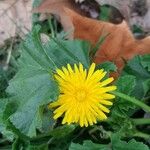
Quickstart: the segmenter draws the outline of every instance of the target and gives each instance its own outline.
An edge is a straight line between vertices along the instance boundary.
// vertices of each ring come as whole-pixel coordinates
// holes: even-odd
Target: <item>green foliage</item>
[[[1,67],[0,69],[0,98],[2,98],[6,97],[6,93],[5,90],[7,88],[8,84],[8,83],[7,80],[8,82],[7,75],[6,71],[4,71]]]
[[[143,67],[143,65],[141,63],[145,56],[137,56],[132,59],[133,60],[128,61],[128,62],[123,71],[122,75],[132,75],[136,77],[136,85],[133,91],[132,92],[132,96],[133,94],[136,98],[140,99],[143,98],[149,89],[150,88],[145,88],[147,89],[143,88],[147,85],[143,85],[147,83],[146,81],[150,79],[150,72],[148,72],[147,68]]]
[[[143,55],[145,56],[141,56],[141,63],[145,69],[146,67],[150,73],[150,55]]]
[[[118,91],[127,95],[135,97],[139,99],[146,97],[146,93],[149,91],[150,79],[149,81],[150,74],[147,69],[149,68],[147,66],[149,62],[146,58],[145,66],[143,66],[142,61],[143,59],[144,61],[145,56],[137,56],[132,59],[133,60],[128,61],[128,62],[125,67],[122,74],[115,83],[117,87],[117,91]],[[137,110],[135,109],[135,105],[130,102],[125,101],[125,100],[118,97],[117,97],[111,109],[111,124],[114,130],[120,131],[124,134],[128,135],[132,136],[131,135],[135,134],[136,130],[134,126],[130,120],[129,117],[131,117]]]
[[[64,66],[68,63],[74,64],[75,63],[82,62],[85,67],[89,67],[88,48],[90,47],[87,42],[77,41],[57,41],[54,39],[43,45],[40,40],[39,35],[39,27],[35,27],[32,33],[30,34],[22,45],[22,53],[21,57],[18,62],[19,66],[19,70],[15,77],[11,80],[7,89],[8,94],[15,97],[14,100],[18,103],[18,107],[15,113],[10,116],[10,120],[14,126],[18,129],[24,134],[31,137],[36,136],[36,129],[42,130],[43,126],[44,110],[46,109],[46,105],[50,102],[56,100],[59,93],[59,90],[56,82],[54,81],[52,73],[55,72],[56,67]],[[53,120],[50,115],[48,121]],[[45,106],[42,110],[41,107],[45,105]],[[46,124],[49,126],[51,124]]]
[[[109,73],[110,72],[115,72],[117,69],[116,65],[114,63],[107,61],[106,62],[99,64],[96,66],[96,69],[103,69],[107,72]]]
[[[23,56],[20,58],[19,65],[20,69],[21,68],[13,80],[11,81],[7,90],[8,93],[15,96],[16,97],[15,101],[18,101],[18,106],[19,104],[18,110],[16,113],[11,116],[11,119],[12,123],[24,133],[30,136],[32,136],[36,135],[36,127],[40,128],[41,126],[41,121],[42,113],[39,108],[42,105],[46,104],[52,100],[56,99],[58,92],[57,85],[50,75],[50,72],[44,70],[39,64],[41,63],[39,57],[39,63],[34,63],[34,57],[30,56],[29,58],[27,51],[26,53],[26,47],[29,48],[29,52],[31,51],[30,47],[27,47],[28,41],[24,44]],[[27,62],[28,65],[23,65]],[[29,46],[33,46],[33,43],[32,45]],[[37,52],[39,55],[38,51]],[[36,51],[35,54],[36,56]]]
[[[69,149],[70,150],[149,150],[148,146],[147,146],[141,142],[137,142],[133,139],[128,142],[127,142],[120,140],[119,136],[115,135],[112,135],[111,142],[111,143],[104,145],[105,144],[100,144],[94,143],[91,141],[84,141],[83,145],[72,143]]]
[[[12,37],[6,40],[5,40],[3,44],[0,44],[0,98],[5,98],[7,94],[6,95],[5,89],[7,88],[9,80],[13,77],[17,70],[17,58],[18,58],[20,54],[19,47],[21,40],[21,38],[17,36],[13,37]],[[11,55],[10,59],[8,59],[10,54],[10,57]]]
[[[69,63],[72,64],[77,63],[78,65],[80,61],[84,66],[84,67],[88,68],[89,64],[90,66],[89,54],[90,44],[88,42],[77,40],[71,41],[67,41],[52,39],[53,40],[45,45],[45,49],[47,52],[47,53],[52,60],[55,65],[59,68],[60,67],[65,66]]]
[[[99,64],[96,66],[96,69],[104,69],[107,73],[107,75],[102,79],[104,80],[109,77],[110,73],[115,72],[117,69],[116,65],[114,63],[107,61],[106,62]]]
[[[53,115],[51,110],[47,107],[50,102],[57,100],[60,91],[59,90],[58,85],[54,78],[54,76],[56,69],[65,66],[69,63],[72,65],[81,62],[85,68],[89,68],[92,59],[89,54],[91,46],[88,42],[79,40],[71,40],[73,41],[58,39],[51,37],[47,43],[41,43],[40,34],[41,31],[39,26],[35,26],[30,34],[26,37],[21,46],[21,57],[18,59],[17,64],[18,71],[13,79],[9,80],[9,85],[7,88],[8,81],[5,80],[0,80],[1,83],[5,82],[6,84],[1,91],[5,94],[0,100],[0,131],[3,135],[2,139],[9,141],[13,150],[25,149],[23,150],[46,150],[50,149],[55,150],[111,150],[148,150],[149,148],[141,142],[138,142],[133,139],[127,142],[129,138],[140,135],[143,141],[147,141],[149,135],[144,133],[138,134],[135,122],[131,118],[140,112],[135,108],[134,105],[118,97],[114,101],[108,120],[99,122],[94,126],[88,128],[82,129],[73,124],[71,125],[60,125],[61,119],[63,118],[58,119],[57,121],[53,120]],[[149,55],[137,56],[127,63],[121,76],[115,82],[118,91],[130,96],[144,99],[147,98],[150,88],[150,67],[149,69],[150,59]],[[116,65],[111,62],[105,62],[96,66],[96,69],[103,69],[109,73],[117,71]],[[145,132],[149,130],[145,124],[144,128]],[[139,130],[143,127],[142,121],[141,120]],[[120,135],[114,134],[114,132],[120,133]],[[123,137],[126,141],[121,140]],[[87,142],[83,140],[88,139]],[[0,148],[1,146],[1,139],[0,141]],[[99,141],[102,143],[95,143]],[[81,144],[75,144],[76,142]],[[7,148],[10,148],[9,144]],[[84,141],[82,145],[82,141]]]
[[[145,32],[143,31],[142,31],[141,27],[137,26],[138,25],[133,25],[132,30],[133,33],[137,33],[141,34]]]
[[[10,140],[11,142],[13,140],[13,136],[12,132],[7,130],[6,124],[6,120],[5,122],[6,118],[5,116],[4,118],[5,112],[5,111],[7,108],[8,103],[8,99],[0,99],[0,131],[6,139]]]
[[[67,126],[61,126],[57,128],[50,132],[50,136],[51,135],[55,138],[57,139],[62,138],[63,138],[68,135],[74,131],[75,127],[74,125],[69,125],[71,126],[65,125]]]
[[[72,143],[69,149],[70,150],[110,150],[109,145],[98,144],[94,143],[91,141],[84,141],[83,145]]]
[[[91,50],[90,53],[90,58],[94,59],[93,58],[95,57],[96,53],[100,48],[100,47],[103,43],[109,34],[110,33],[106,34],[106,32],[104,35],[100,36],[99,40],[98,41]],[[93,61],[93,60],[92,59],[92,61]]]
[[[111,14],[110,8],[104,5],[105,6],[101,6],[100,8],[101,10],[100,14],[99,19],[104,21],[108,21],[110,17],[110,12]]]
[[[134,105],[133,104],[122,99],[118,97],[117,97],[112,108],[113,112],[112,110],[112,117],[114,117],[114,118],[118,116],[122,118],[122,117],[125,118],[128,116],[129,116],[130,112],[129,110],[132,108],[134,108]],[[133,95],[131,94],[132,92],[135,87],[135,76],[130,75],[126,75],[121,77],[116,81],[117,91],[119,91],[119,92],[129,95]]]
[[[141,142],[137,142],[133,139],[128,142],[127,142],[120,140],[119,136],[116,134],[115,136],[115,133],[112,137],[111,141],[112,145],[112,149],[115,150],[149,150],[148,146],[147,146]]]
[[[29,150],[48,150],[48,144],[44,144],[42,145],[28,145],[30,146],[26,149]]]

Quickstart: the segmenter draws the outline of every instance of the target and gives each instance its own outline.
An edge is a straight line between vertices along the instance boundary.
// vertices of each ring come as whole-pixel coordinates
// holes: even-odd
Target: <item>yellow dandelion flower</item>
[[[113,81],[113,78],[109,78],[103,81],[102,80],[106,74],[106,73],[103,69],[95,71],[95,63],[94,63],[90,66],[89,70],[83,68],[83,66],[80,62],[78,67],[75,63],[73,69],[68,63],[67,67],[62,67],[62,69],[57,69],[56,72],[57,72],[54,76],[55,78],[58,82],[60,90],[60,94],[57,101],[54,102],[49,105],[50,108],[56,108],[54,112],[54,119],[56,119],[62,116],[64,116],[63,121],[62,119],[62,124],[69,123],[67,124],[75,123],[79,123],[81,127],[91,125],[97,123],[97,120],[103,120],[107,119],[107,117],[105,113],[109,113],[109,109],[105,106],[109,106],[112,105],[111,99],[115,98],[115,96],[107,92],[112,91],[116,89],[116,86],[106,86]]]

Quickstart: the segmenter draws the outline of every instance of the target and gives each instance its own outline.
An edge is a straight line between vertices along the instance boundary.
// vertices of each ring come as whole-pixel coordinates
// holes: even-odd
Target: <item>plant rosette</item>
[[[136,76],[127,74],[122,76],[116,81],[111,77],[108,76],[110,72],[116,71],[116,66],[110,62],[106,62],[102,64],[96,64],[92,62],[94,55],[90,56],[91,45],[88,41],[74,40],[70,41],[68,40],[58,39],[51,37],[49,41],[43,44],[40,38],[40,26],[35,26],[32,31],[27,37],[21,46],[22,51],[21,56],[18,61],[18,71],[14,78],[9,83],[7,90],[9,97],[4,109],[3,119],[9,121],[9,129],[23,139],[34,140],[55,135],[55,129],[60,134],[55,137],[63,137],[63,135],[70,134],[78,125],[83,128],[96,125],[100,125],[101,123],[106,121],[108,124],[112,122],[117,118],[118,121],[125,117],[129,120],[131,119],[128,111],[130,108],[135,110],[135,106],[141,109],[141,108],[146,112],[150,112],[150,107],[140,100],[136,99],[132,89],[135,89],[136,81]],[[150,120],[140,120],[140,124],[147,124]],[[145,57],[142,57],[142,62],[146,67]],[[132,120],[133,124],[138,124],[138,120]],[[140,136],[147,138],[149,135],[140,134]],[[39,137],[37,137],[37,131],[43,134]],[[111,125],[115,129],[116,125]],[[67,124],[64,126],[60,125],[62,124]]]

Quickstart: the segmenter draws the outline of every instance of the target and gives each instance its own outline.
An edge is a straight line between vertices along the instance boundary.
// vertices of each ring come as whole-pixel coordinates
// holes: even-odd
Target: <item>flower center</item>
[[[75,97],[76,95],[76,99],[80,102],[82,102],[86,100],[86,98],[87,94],[85,90],[79,90],[81,91],[77,91]]]

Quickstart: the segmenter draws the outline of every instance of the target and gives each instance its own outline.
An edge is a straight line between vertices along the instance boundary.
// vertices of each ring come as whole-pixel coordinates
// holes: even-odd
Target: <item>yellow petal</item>
[[[101,95],[103,96],[102,97],[105,99],[114,99],[115,97],[115,95],[110,94],[106,93]]]
[[[106,105],[110,106],[114,104],[113,103],[109,101],[105,100],[100,100],[100,103]]]
[[[101,111],[102,110],[104,112],[109,113],[111,111],[109,109],[104,106],[100,104],[98,104],[98,105]]]
[[[67,66],[69,73],[73,73],[73,72],[72,68],[70,64],[67,64]]]
[[[115,79],[111,77],[112,78],[109,78],[100,83],[100,87],[106,86],[107,85],[113,81]]]
[[[74,64],[74,67],[75,73],[79,73],[79,72],[78,68],[76,64]]]
[[[92,63],[89,69],[87,78],[90,78],[94,72],[96,64],[94,63]]]
[[[53,118],[56,119],[60,117],[60,115],[61,117],[63,113],[61,112],[57,113],[56,113]]]
[[[48,105],[49,110],[50,109],[56,107],[60,105],[58,101],[55,102],[51,103]]]
[[[85,70],[83,70],[83,66],[80,62],[79,65],[79,70],[81,73]]]
[[[56,71],[59,76],[64,79],[65,79],[65,75],[63,71],[59,69],[56,70]]]
[[[68,76],[69,74],[68,70],[64,67],[62,67],[62,69],[65,75]]]

